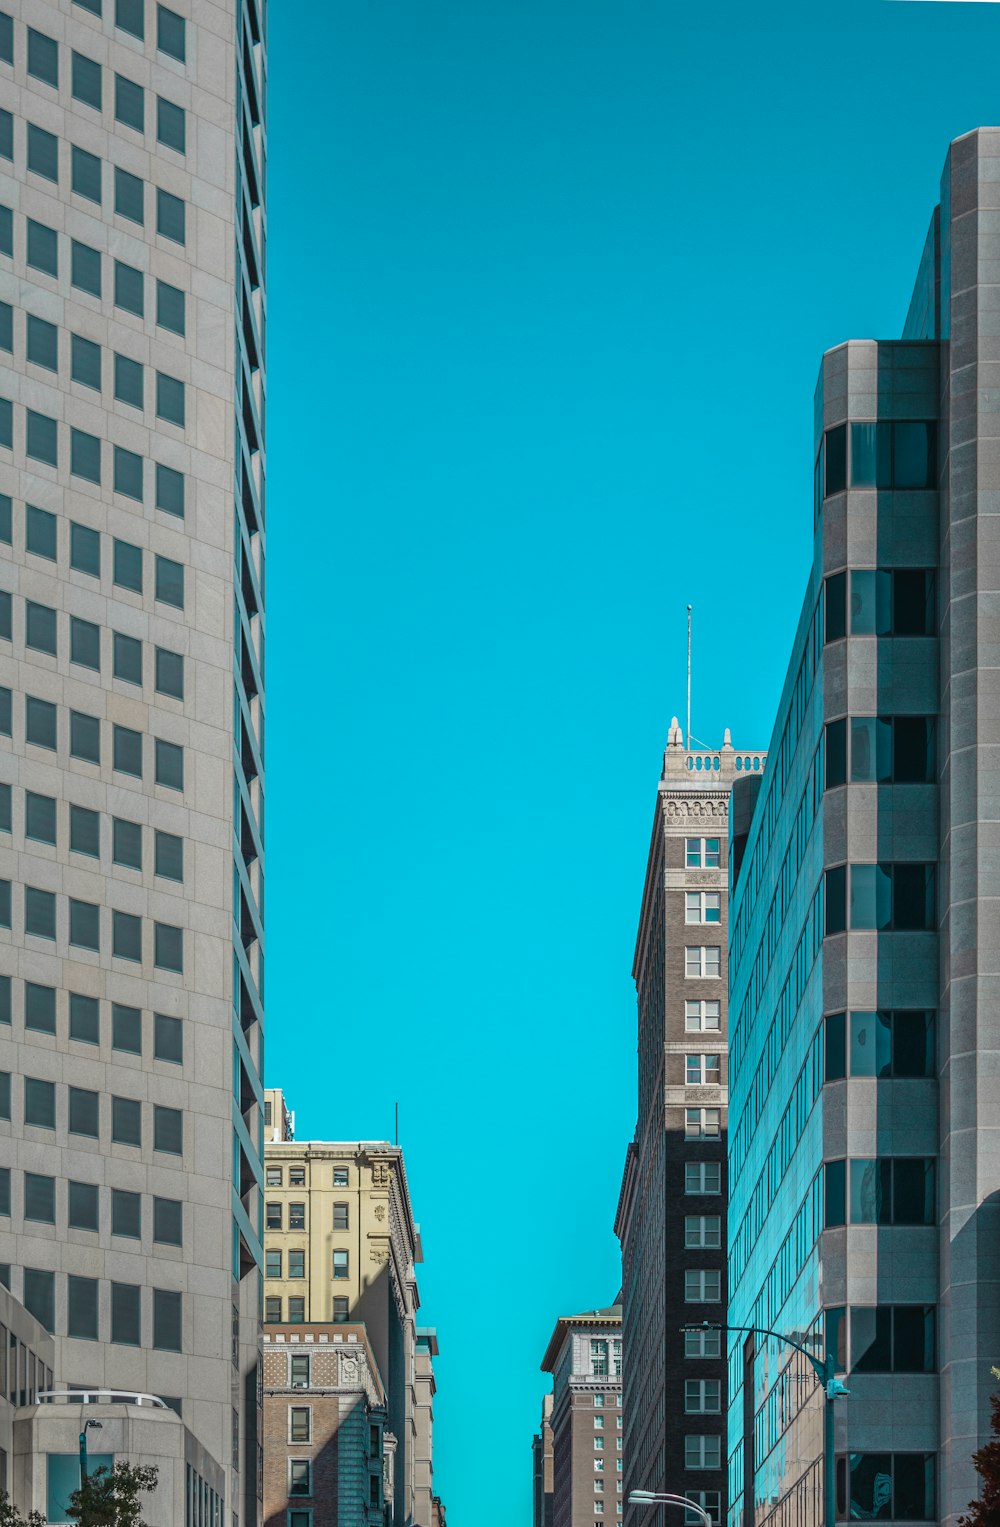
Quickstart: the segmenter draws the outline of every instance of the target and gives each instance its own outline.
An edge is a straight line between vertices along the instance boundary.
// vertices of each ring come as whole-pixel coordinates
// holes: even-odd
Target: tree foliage
[[[141,1495],[155,1491],[158,1479],[158,1469],[154,1466],[132,1465],[126,1462],[116,1462],[111,1470],[102,1465],[88,1475],[82,1486],[71,1494],[67,1516],[81,1527],[148,1527],[142,1516]]]
[[[974,1466],[982,1481],[979,1499],[970,1503],[968,1513],[959,1520],[959,1527],[1000,1527],[1000,1392],[991,1396],[991,1429],[994,1437],[973,1455]]]
[[[45,1527],[45,1519],[39,1511],[32,1510],[26,1518],[21,1515],[14,1505],[7,1491],[0,1491],[0,1527]]]

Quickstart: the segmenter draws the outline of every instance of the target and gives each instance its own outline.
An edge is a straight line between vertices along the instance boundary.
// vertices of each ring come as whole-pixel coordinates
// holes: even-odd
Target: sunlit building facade
[[[996,187],[1000,179],[1000,131],[978,130],[951,145],[902,340],[849,342],[825,355],[816,392],[815,554],[764,777],[735,787],[731,851],[729,1309],[729,1337],[729,1518],[734,1527],[812,1527],[824,1521],[823,1393],[792,1341],[834,1361],[850,1393],[836,1402],[835,1475],[837,1519],[954,1522],[978,1490],[970,1456],[988,1435],[991,1365],[1000,1349],[1000,1089],[1000,912],[996,873],[1000,804],[995,785],[1000,737],[1000,684],[995,633],[1000,602],[1000,397],[989,384],[1000,353],[994,317],[1000,256]]]
[[[263,794],[266,34],[265,0],[0,0],[0,1161],[0,1279],[54,1341],[54,1385],[162,1397],[150,1422],[120,1401],[103,1422],[102,1448],[142,1461],[141,1435],[170,1472],[147,1510],[156,1527],[189,1519],[256,1527],[260,1511],[258,1333],[262,1280]],[[76,1469],[77,1408],[50,1399],[23,1428],[10,1476],[20,1504],[65,1521],[64,1468]]]

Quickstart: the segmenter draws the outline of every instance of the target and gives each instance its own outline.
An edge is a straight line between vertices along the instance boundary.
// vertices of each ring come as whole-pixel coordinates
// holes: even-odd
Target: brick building
[[[264,1527],[382,1527],[391,1518],[393,1502],[390,1461],[394,1454],[393,1439],[388,1434],[385,1390],[363,1325],[267,1327],[262,1337],[264,1393]]]
[[[543,1371],[553,1374],[551,1416],[552,1475],[551,1527],[616,1527],[622,1519],[622,1315],[620,1303],[610,1307],[559,1318],[541,1365]]]
[[[681,1332],[686,1323],[726,1318],[726,1145],[728,1121],[728,852],[730,795],[737,779],[762,777],[765,754],[734,750],[727,730],[721,749],[687,748],[676,717],[671,724],[658,790],[633,969],[638,1001],[638,1116],[635,1137],[628,1149],[615,1226],[622,1248],[624,1338],[629,1355],[623,1398],[626,1496],[634,1489],[682,1493],[709,1510],[715,1523],[725,1520],[726,1350],[719,1331]],[[667,1508],[626,1507],[626,1527],[672,1527]]]

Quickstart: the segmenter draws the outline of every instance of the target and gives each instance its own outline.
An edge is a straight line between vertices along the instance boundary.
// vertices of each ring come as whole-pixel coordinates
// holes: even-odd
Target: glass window
[[[303,1250],[292,1250],[288,1251],[288,1279],[301,1279],[305,1277],[305,1254]]]
[[[140,1345],[140,1286],[136,1285],[111,1282],[111,1342],[117,1344]]]
[[[873,422],[852,422],[850,426],[851,461],[851,484],[855,487],[875,487],[877,480],[878,438],[878,425]]]
[[[50,1332],[54,1330],[54,1273],[33,1268],[25,1267],[23,1275],[23,1303],[29,1314],[33,1315],[46,1330]],[[22,1399],[26,1400],[27,1396],[23,1394]]]
[[[28,217],[27,222],[27,265],[55,278],[58,274],[58,244],[56,231]],[[83,283],[74,281],[74,285]]]
[[[54,88],[58,88],[58,45],[54,39],[29,26],[27,30],[27,73]]]
[[[847,485],[847,424],[842,424],[825,431],[826,475],[825,491],[828,496],[844,491]]]
[[[137,777],[142,777],[142,734],[127,728],[116,725],[113,728],[113,768],[117,771]]]
[[[112,1189],[112,1234],[128,1238],[141,1239],[142,1230],[141,1219],[141,1194],[118,1189]]]
[[[156,288],[157,294],[157,324],[181,336],[185,334],[185,292],[157,278]]]
[[[844,1159],[824,1163],[824,1224],[828,1229],[846,1224],[846,1165]]]
[[[307,1388],[310,1384],[310,1354],[292,1354],[290,1360],[290,1383],[292,1388]]]
[[[114,270],[115,305],[142,318],[144,311],[144,303],[143,272],[120,261],[115,259]]]
[[[157,370],[156,377],[156,416],[183,428],[185,419],[184,383]]]
[[[97,1279],[69,1274],[67,1289],[68,1302],[67,1317],[67,1334],[71,1337],[97,1341],[99,1336],[98,1321],[98,1297],[99,1283]]]
[[[112,1142],[141,1148],[142,1140],[142,1106],[140,1100],[112,1096]]]
[[[159,1350],[178,1352],[182,1351],[182,1295],[178,1292],[153,1288],[153,1348]]]
[[[156,738],[156,782],[166,787],[179,790],[183,790],[183,747]]]
[[[140,133],[144,133],[144,92],[143,87],[117,73],[115,79],[115,112],[116,120],[136,130]]]
[[[154,964],[157,968],[179,973],[183,973],[183,933],[180,927],[157,922],[154,925]]]
[[[183,1151],[183,1115],[181,1110],[159,1106],[154,1107],[154,1149],[169,1154],[181,1155]]]
[[[891,1224],[891,1162],[889,1158],[881,1159],[851,1159],[850,1164],[850,1218],[852,1224]]]
[[[346,1203],[335,1203],[333,1206],[333,1229],[339,1231],[345,1231],[349,1229],[349,1205]]]
[[[70,662],[88,668],[100,672],[100,629],[96,624],[71,616],[70,623]]]
[[[155,688],[157,692],[180,700],[184,699],[183,655],[158,646],[155,650]]]
[[[55,1129],[55,1087],[53,1083],[30,1077],[24,1077],[24,1125],[50,1129]]]
[[[298,1407],[294,1406],[289,1408],[289,1441],[294,1442],[307,1442],[311,1440],[311,1410],[307,1407]]]
[[[825,642],[829,643],[844,638],[847,633],[846,604],[847,576],[845,571],[826,578],[824,587],[825,619]]]
[[[718,1359],[721,1354],[721,1332],[716,1329],[685,1330],[684,1355],[686,1359]]]
[[[114,488],[116,492],[141,502],[143,497],[143,462],[141,456],[118,446],[114,446]]]
[[[27,318],[26,335],[26,354],[27,360],[53,372],[58,371],[58,331],[55,325],[29,314]]]
[[[178,882],[183,882],[183,840],[178,836],[155,830],[155,838],[154,873],[158,876]]]
[[[336,1280],[347,1279],[349,1276],[349,1254],[347,1250],[333,1250],[333,1278]]]
[[[265,1168],[265,1184],[269,1187],[282,1187],[282,1168],[269,1166]]]
[[[72,94],[74,98],[100,111],[102,106],[102,92],[101,69],[100,64],[73,50],[72,55]]]
[[[27,169],[53,182],[58,182],[58,138],[53,134],[29,122],[27,129]]]
[[[99,765],[100,761],[100,723],[99,718],[75,711],[70,712],[70,756]]]
[[[114,957],[136,962],[142,962],[142,921],[140,917],[117,910],[112,911],[112,928],[113,934],[112,953]]]
[[[55,1224],[55,1178],[30,1172],[24,1172],[24,1218],[32,1221]]]
[[[112,1003],[112,1049],[140,1056],[142,1050],[142,1036],[141,1009],[117,1003]]]
[[[179,62],[186,62],[185,18],[162,4],[157,5],[157,48]]]
[[[24,734],[27,742],[33,742],[37,748],[55,748],[56,728],[56,712],[55,705],[50,705],[48,699],[35,699],[35,695],[25,695],[24,700]]]
[[[157,554],[155,560],[155,599],[183,611],[184,605],[184,565]]]
[[[27,791],[25,799],[25,837],[53,845],[56,843],[56,802],[54,798]]]
[[[184,518],[184,479],[182,474],[157,462],[156,467],[156,508],[180,518]]]
[[[143,590],[143,553],[140,547],[115,537],[113,544],[113,580],[116,585],[140,594]]]
[[[265,1229],[272,1231],[279,1231],[283,1229],[283,1204],[279,1201],[268,1201],[265,1205]]]
[[[335,1323],[341,1323],[346,1322],[349,1318],[349,1301],[347,1297],[338,1296],[333,1298],[333,1319]]]
[[[183,1024],[181,1019],[161,1014],[154,1014],[154,1058],[160,1060],[177,1064],[183,1064]]]
[[[70,430],[71,448],[71,474],[96,484],[101,482],[101,443],[99,438],[74,428]]]
[[[101,346],[77,334],[71,334],[71,379],[100,392],[101,386]]]
[[[282,1254],[280,1250],[265,1249],[265,1277],[271,1279],[280,1279],[282,1275]]]
[[[185,202],[179,198],[157,187],[157,234],[183,245],[185,242]]]
[[[143,406],[143,368],[142,364],[116,352],[114,356],[114,390],[115,398],[141,410]]]
[[[266,1324],[280,1323],[282,1316],[282,1301],[280,1296],[266,1296],[264,1302],[265,1313],[263,1318]]]
[[[341,1186],[348,1187],[348,1169],[335,1167],[333,1170],[333,1185],[336,1187]]]
[[[851,718],[851,780],[858,782],[890,780],[892,773],[892,724],[875,716]]]
[[[68,1227],[95,1232],[99,1231],[99,1190],[96,1185],[71,1180],[68,1184]]]
[[[157,95],[157,141],[182,155],[185,153],[185,109]]]
[[[56,1030],[56,1013],[55,988],[28,981],[25,985],[25,1028],[55,1034]]]
[[[71,992],[69,1000],[70,1008],[70,1038],[82,1042],[96,1044],[100,1043],[99,1020],[99,1003],[97,998]]]
[[[115,213],[142,226],[144,219],[144,187],[141,179],[116,166],[114,179],[115,193]]]
[[[850,925],[852,929],[865,930],[882,930],[890,927],[892,918],[892,892],[891,879],[886,867],[874,864],[860,865],[851,866],[850,903]]]
[[[97,1092],[70,1086],[69,1091],[69,1132],[94,1139],[99,1137],[100,1096]]]
[[[895,421],[892,426],[893,440],[893,486],[899,489],[914,489],[933,488],[936,484],[935,439],[935,424],[922,421]]]
[[[100,299],[102,289],[101,276],[101,257],[99,251],[75,240],[71,240],[71,285]]]
[[[56,910],[54,894],[31,886],[25,888],[25,933],[50,940],[54,940],[56,936]]]
[[[10,303],[2,302],[0,306],[0,349],[9,352],[13,352],[13,309]]]
[[[71,186],[73,192],[97,204],[101,204],[102,192],[101,176],[102,172],[101,162],[98,157],[89,153],[74,145],[71,156]]]
[[[113,672],[115,678],[136,685],[142,685],[142,644],[140,640],[116,631],[113,635]]]

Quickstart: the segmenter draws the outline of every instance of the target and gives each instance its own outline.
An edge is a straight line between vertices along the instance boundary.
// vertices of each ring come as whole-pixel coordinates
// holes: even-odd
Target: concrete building
[[[614,1527],[622,1520],[623,1483],[622,1396],[622,1313],[620,1303],[610,1307],[559,1318],[541,1365],[553,1378],[551,1405],[552,1469],[551,1520],[554,1527]]]
[[[433,1363],[439,1352],[436,1330],[418,1327],[416,1333],[414,1428],[413,1436],[414,1458],[414,1517],[417,1522],[430,1524],[433,1519],[433,1445],[434,1397],[436,1390]]]
[[[261,1336],[264,1391],[264,1527],[383,1527],[393,1508],[392,1479],[385,1465],[392,1452],[386,1449],[387,1427],[386,1397],[364,1325],[267,1326]]]
[[[210,1459],[227,1525],[259,1521],[257,1389],[262,1009],[263,454],[264,14],[259,0],[35,0],[25,5],[0,4],[0,637],[0,1256],[13,1295],[53,1337],[56,1386],[164,1394],[188,1431],[178,1455]],[[20,1506],[48,1508],[40,1465]],[[162,1491],[150,1518],[178,1522]]]
[[[638,1001],[638,1123],[627,1156],[615,1226],[622,1247],[624,1344],[629,1359],[624,1380],[625,1495],[635,1489],[680,1493],[699,1501],[719,1522],[725,1499],[725,1349],[717,1332],[682,1334],[685,1322],[723,1318],[726,1298],[726,1245],[725,1241],[727,1090],[728,825],[730,794],[737,779],[760,777],[766,755],[733,750],[728,732],[719,750],[688,749],[675,717],[671,725],[657,797],[633,969]],[[625,1508],[628,1527],[668,1527],[667,1509]]]
[[[733,1526],[823,1521],[822,1395],[806,1363],[781,1336],[830,1356],[845,1373],[849,1396],[836,1402],[835,1475],[838,1516],[953,1523],[978,1491],[970,1455],[988,1439],[991,1366],[1000,1347],[1000,1006],[1000,914],[996,870],[1000,814],[995,784],[1000,725],[995,613],[1000,606],[1000,398],[991,383],[1000,355],[996,332],[1000,131],[985,128],[953,142],[901,340],[848,342],[824,355],[815,402],[814,557],[764,779],[737,786],[733,816],[731,1107],[729,1321],[780,1333],[730,1337],[729,1452]]]
[[[364,1324],[386,1396],[389,1429],[395,1439],[393,1505],[395,1527],[426,1527],[427,1518],[416,1517],[418,1416],[416,1317],[419,1301],[414,1265],[423,1259],[418,1226],[414,1223],[401,1148],[382,1142],[284,1141],[265,1145],[265,1321],[270,1325],[322,1325],[350,1321]],[[285,1104],[280,1094],[268,1091],[276,1119]],[[429,1517],[430,1498],[423,1501]]]
[[[553,1396],[548,1392],[543,1398],[543,1403],[539,1431],[532,1439],[533,1485],[533,1527],[552,1527],[553,1501],[553,1460],[552,1415]]]

